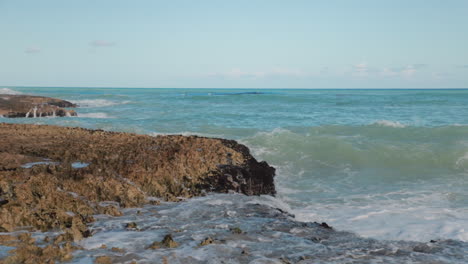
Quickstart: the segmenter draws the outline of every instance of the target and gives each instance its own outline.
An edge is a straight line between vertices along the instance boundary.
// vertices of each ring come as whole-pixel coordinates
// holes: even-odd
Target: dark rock
[[[76,111],[64,109],[64,107],[76,107],[76,105],[70,102],[64,100],[53,98],[39,96],[21,95],[8,95],[0,94],[0,115],[5,117],[12,118],[28,117],[31,118],[35,117],[58,116],[58,117],[73,116],[77,116]]]
[[[179,244],[173,240],[172,236],[173,235],[169,234],[165,236],[161,242],[154,242],[147,248],[150,249],[169,248],[175,248],[179,246]]]
[[[129,222],[131,223],[127,223],[125,226],[126,229],[134,230],[138,230],[138,227],[136,223],[134,222]]]
[[[200,246],[204,246],[209,245],[214,243],[214,240],[210,237],[205,238],[201,243],[200,241]]]
[[[241,234],[244,232],[238,227],[232,227],[234,228],[230,228],[231,233],[236,234]]]
[[[327,224],[328,223],[323,222],[320,224],[318,225],[326,229],[332,229],[332,227]]]

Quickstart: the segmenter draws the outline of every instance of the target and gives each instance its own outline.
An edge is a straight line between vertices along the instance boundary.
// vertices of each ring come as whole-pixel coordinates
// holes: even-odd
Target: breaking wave
[[[103,99],[88,99],[84,100],[71,100],[75,105],[76,103],[79,107],[88,108],[92,108],[105,107],[119,105],[123,104],[127,104],[131,101],[114,101]]]
[[[397,240],[427,241],[440,238],[468,241],[468,233],[464,227],[468,219],[468,211],[464,209],[468,200],[466,193],[468,186],[468,126],[422,127],[402,127],[367,125],[369,126],[327,126],[291,129],[276,129],[270,132],[261,132],[243,140],[257,158],[267,161],[277,169],[276,185],[278,190],[278,197],[290,205],[298,221],[325,221],[342,230],[351,230],[362,236],[382,239]]]
[[[22,92],[16,91],[12,89],[8,88],[0,88],[0,94],[16,95],[21,94],[22,94]]]
[[[112,117],[105,113],[99,112],[95,113],[78,113],[77,117],[92,118],[103,119],[108,118],[112,118]]]
[[[375,125],[390,127],[398,128],[402,128],[406,127],[405,125],[397,121],[381,120],[374,122]]]

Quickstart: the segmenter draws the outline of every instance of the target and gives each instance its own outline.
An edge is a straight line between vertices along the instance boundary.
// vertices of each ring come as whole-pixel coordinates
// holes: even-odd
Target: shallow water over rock
[[[288,208],[278,200],[269,196],[251,197],[235,194],[217,194],[199,198],[193,198],[180,203],[164,202],[160,205],[124,210],[124,216],[114,218],[99,214],[91,229],[94,235],[79,242],[83,249],[75,252],[73,263],[87,263],[99,256],[109,256],[114,263],[130,263],[134,261],[141,263],[210,263],[466,263],[468,259],[467,243],[451,240],[426,242],[428,243],[401,241],[383,241],[361,238],[351,233],[334,230],[325,224],[298,222],[287,212]],[[169,234],[179,246],[173,248],[161,247],[154,249],[149,248],[152,243],[161,241]],[[127,228],[130,222],[133,228]]]

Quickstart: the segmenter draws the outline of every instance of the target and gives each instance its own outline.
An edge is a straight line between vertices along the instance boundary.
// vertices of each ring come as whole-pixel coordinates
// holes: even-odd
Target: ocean
[[[12,119],[0,118],[0,122],[46,124],[79,127],[153,135],[168,134],[195,135],[233,139],[245,144],[258,160],[264,160],[277,169],[275,184],[278,192],[275,198],[265,197],[241,197],[236,194],[213,194],[200,198],[194,198],[178,205],[165,205],[167,214],[190,221],[190,217],[178,216],[177,207],[189,206],[209,211],[209,205],[221,206],[235,217],[241,217],[238,202],[266,204],[287,211],[298,222],[325,222],[337,230],[348,231],[361,238],[379,242],[396,241],[402,245],[408,242],[451,241],[458,244],[457,252],[468,253],[468,90],[450,89],[431,90],[427,89],[401,90],[366,89],[306,90],[284,89],[192,89],[86,88],[0,87],[0,93],[21,93],[55,97],[79,104],[78,117]],[[112,220],[104,218],[96,223],[96,227],[108,231],[80,242],[87,249],[97,248],[103,240],[109,245],[132,247],[133,238],[112,228]],[[146,208],[147,215],[140,220],[149,225],[151,208]],[[185,249],[185,254],[195,256],[202,253]],[[86,263],[86,253],[77,253],[83,262],[75,263]],[[140,239],[152,234],[140,234]],[[221,226],[226,219],[218,219]],[[267,250],[259,246],[259,253]],[[204,252],[213,256],[220,253]],[[266,258],[268,254],[258,253]]]

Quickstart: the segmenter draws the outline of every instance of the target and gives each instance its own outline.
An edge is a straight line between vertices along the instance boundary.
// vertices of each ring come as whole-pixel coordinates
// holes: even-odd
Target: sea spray
[[[466,135],[468,128],[451,126],[437,128],[377,126],[331,126],[302,129],[298,132],[282,129],[278,129],[268,133],[262,132],[243,141],[251,148],[257,157],[267,160],[277,168],[276,183],[278,187],[278,197],[290,204],[297,220],[306,221],[326,221],[341,229],[352,230],[363,236],[384,239],[397,239],[423,241],[434,238],[451,238],[468,242],[468,233],[464,227],[468,221],[468,211],[465,206],[468,201],[465,191],[468,186],[468,171]],[[424,232],[428,228],[432,232]]]

